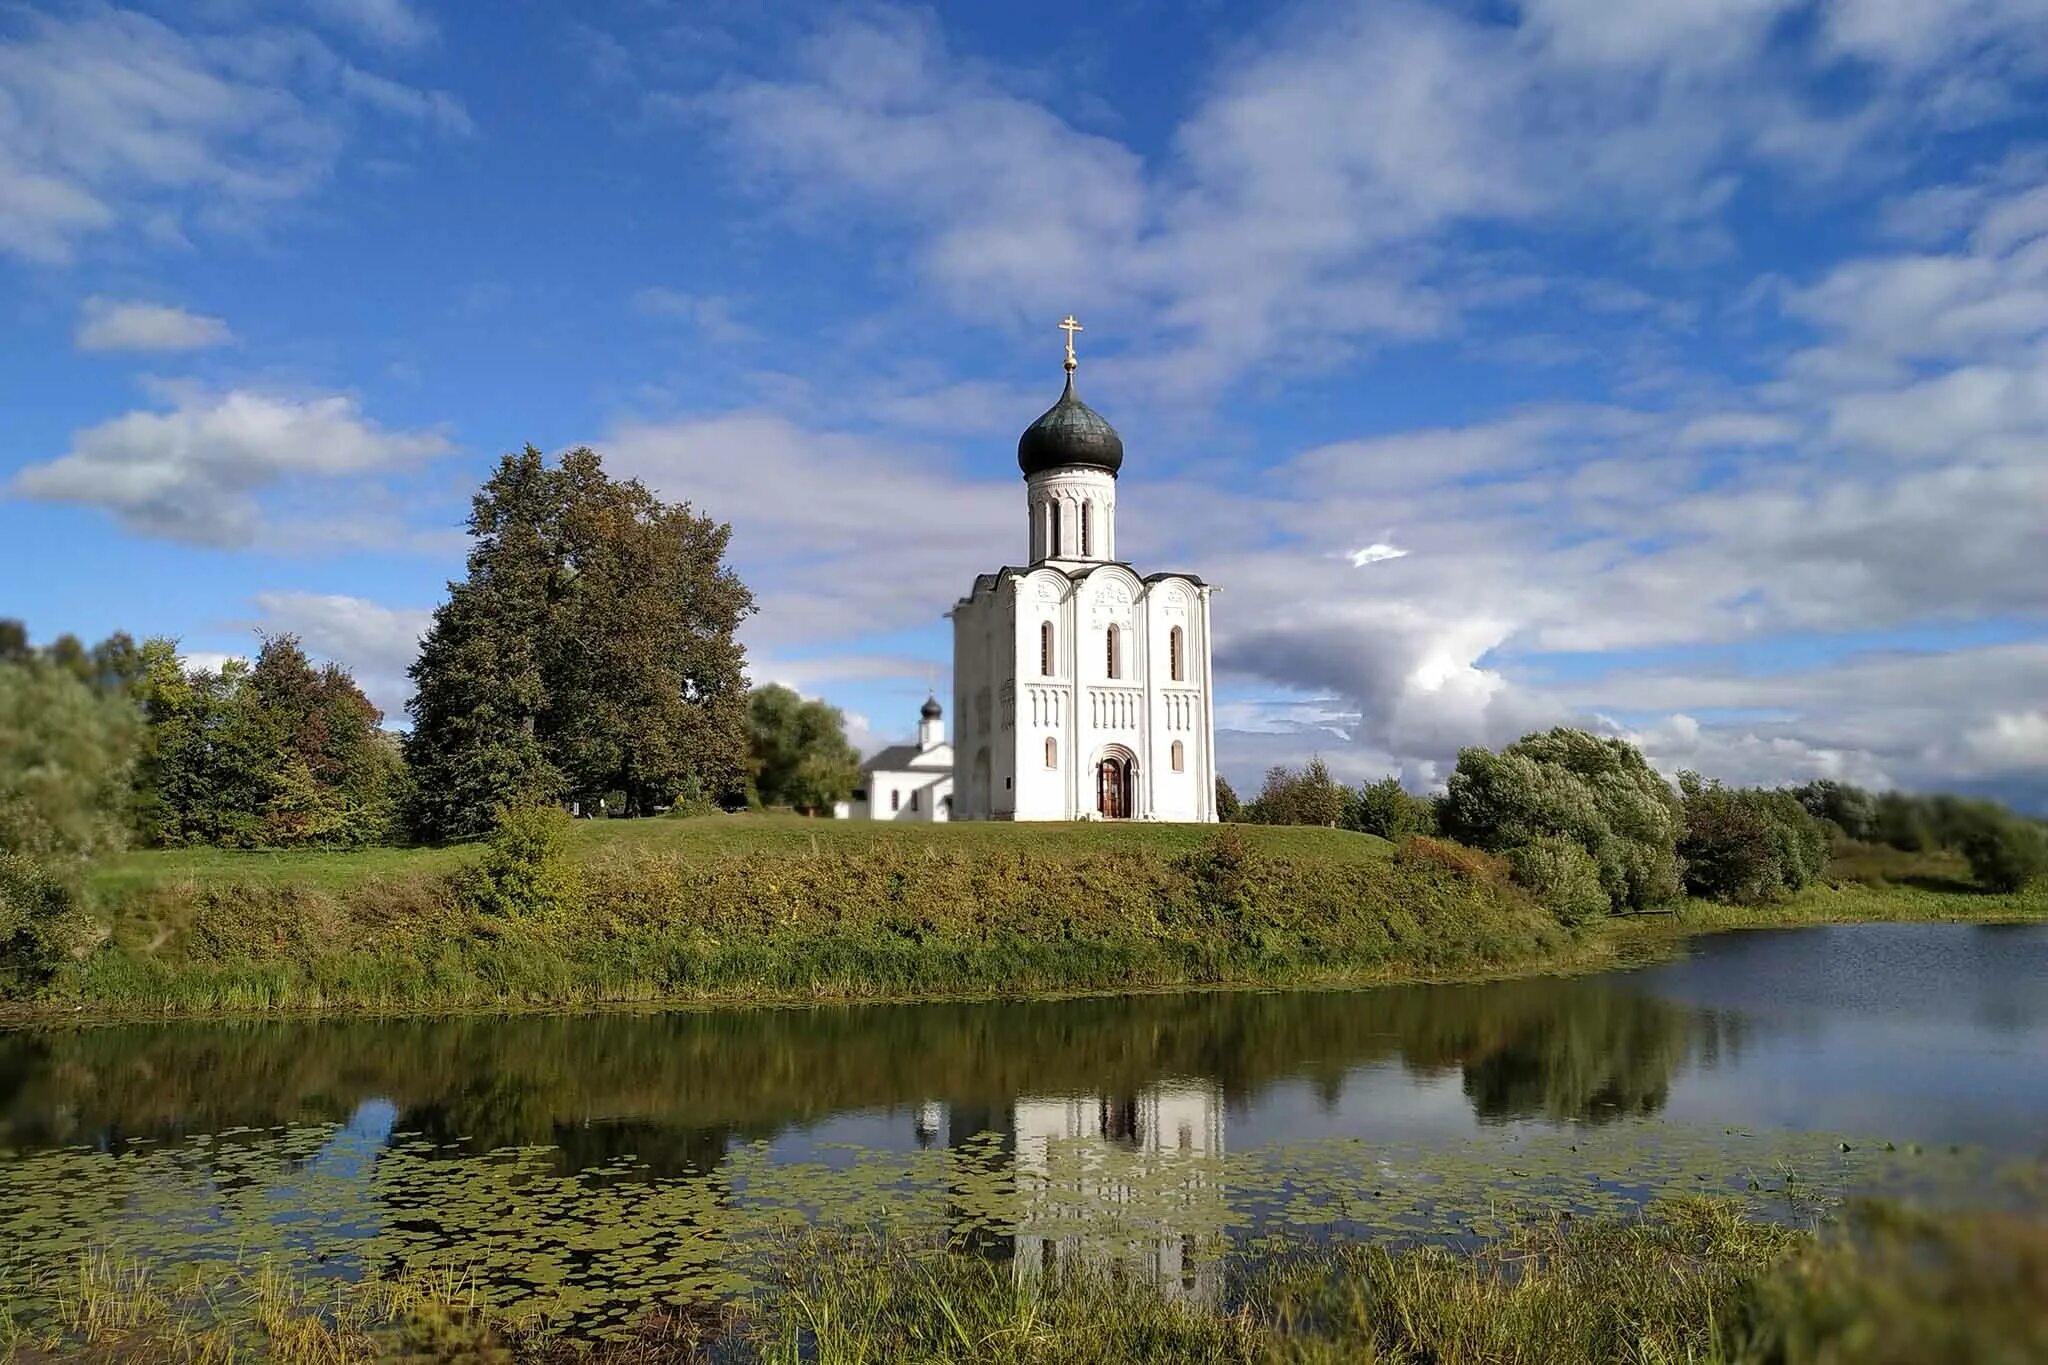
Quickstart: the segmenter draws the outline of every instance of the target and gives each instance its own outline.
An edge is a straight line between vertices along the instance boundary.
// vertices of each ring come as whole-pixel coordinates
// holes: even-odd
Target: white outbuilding
[[[1140,573],[1116,556],[1116,497],[1124,447],[1114,428],[1075,393],[1074,319],[1067,318],[1065,393],[1019,438],[1018,460],[1027,490],[1029,553],[1025,563],[982,574],[953,609],[955,746],[953,818],[1025,820],[1122,819],[1212,821],[1216,818],[1209,600],[1213,589],[1191,573]]]
[[[877,753],[862,766],[862,786],[839,813],[846,817],[886,820],[943,821],[952,818],[954,779],[954,748],[944,740],[943,710],[935,697],[928,697],[921,709],[917,743],[890,746]]]

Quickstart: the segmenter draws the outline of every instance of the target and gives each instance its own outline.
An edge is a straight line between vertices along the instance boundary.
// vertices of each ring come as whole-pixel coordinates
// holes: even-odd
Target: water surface
[[[1489,1235],[1504,1212],[1623,1209],[1672,1190],[1726,1191],[1796,1215],[1814,1194],[1985,1182],[2000,1164],[2048,1159],[2048,926],[1870,925],[1731,934],[1702,939],[1682,961],[1602,976],[1353,991],[1219,992],[1050,1001],[542,1016],[220,1022],[25,1030],[0,1035],[0,1227],[14,1259],[59,1256],[102,1244],[169,1261],[270,1252],[331,1274],[436,1262],[482,1265],[502,1297],[606,1317],[657,1297],[744,1289],[750,1248],[800,1221],[953,1236],[1024,1266],[1070,1257],[1130,1259],[1193,1292],[1211,1292],[1221,1258],[1282,1230],[1455,1239]]]

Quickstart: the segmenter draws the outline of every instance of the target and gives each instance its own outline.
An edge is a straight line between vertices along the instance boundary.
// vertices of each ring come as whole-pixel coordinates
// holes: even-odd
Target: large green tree
[[[756,798],[763,804],[817,812],[850,795],[859,780],[859,754],[845,737],[843,713],[822,701],[806,700],[787,686],[769,684],[755,689],[749,699],[750,769]]]
[[[1507,853],[1546,837],[1576,842],[1592,860],[1614,909],[1639,909],[1675,898],[1680,886],[1676,845],[1684,823],[1678,795],[1647,763],[1640,750],[1625,741],[1562,727],[1524,737],[1498,753],[1477,746],[1463,750],[1437,809],[1439,828],[1449,837],[1492,852]]]
[[[0,663],[0,984],[11,991],[42,978],[67,946],[63,927],[76,896],[78,874],[86,857],[119,845],[126,830],[127,777],[135,754],[136,723],[132,709],[121,698],[89,687],[69,669],[38,657]]]
[[[145,728],[133,799],[135,825],[146,843],[170,845],[353,845],[383,840],[393,832],[403,775],[397,748],[381,728],[381,714],[339,665],[314,666],[294,636],[267,638],[254,663],[230,659],[218,670],[186,670],[172,640],[150,640],[139,649],[139,675],[129,689],[141,709]]]
[[[752,595],[724,563],[731,529],[680,504],[664,503],[636,481],[608,477],[596,452],[578,448],[552,468],[534,447],[505,457],[473,500],[466,574],[437,613],[412,671],[414,727],[405,747],[413,779],[413,822],[429,838],[480,834],[499,807],[569,799],[589,805],[616,791],[627,814],[645,813],[689,794],[730,801],[743,792],[748,758],[744,655],[735,630],[752,608]]]

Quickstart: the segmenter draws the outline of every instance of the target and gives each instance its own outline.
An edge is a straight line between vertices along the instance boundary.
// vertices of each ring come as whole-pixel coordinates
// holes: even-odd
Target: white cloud
[[[1633,251],[1682,260],[1729,249],[1721,214],[1746,182],[1783,176],[1811,195],[1862,173],[1860,152],[1910,159],[1929,131],[2002,115],[1999,93],[2043,55],[2036,0],[2011,24],[1991,0],[1904,0],[1919,33],[1936,31],[1973,61],[1967,81],[1908,54],[1914,42],[1877,24],[1878,2],[1839,6],[1819,31],[1795,0],[1687,0],[1618,6],[1593,0],[1524,0],[1516,23],[1404,0],[1367,5],[1294,7],[1224,54],[1161,158],[1147,161],[1119,142],[1086,132],[947,45],[931,20],[892,9],[834,16],[773,74],[731,77],[708,94],[669,102],[718,126],[739,171],[790,211],[836,227],[851,203],[903,233],[913,263],[965,318],[995,326],[1055,316],[1078,296],[1143,354],[1119,372],[1163,399],[1210,398],[1218,385],[1264,365],[1329,369],[1362,340],[1441,335],[1474,300],[1456,286],[1460,228],[1510,223],[1603,234]],[[1847,64],[1864,74],[1847,100],[1820,101],[1812,90]]]
[[[70,449],[56,459],[22,468],[8,488],[15,495],[40,500],[78,503],[108,510],[132,530],[196,544],[229,547],[252,544],[262,527],[260,492],[291,479],[344,479],[440,455],[450,448],[445,436],[429,431],[389,431],[364,418],[355,399],[343,396],[295,398],[234,389],[221,394],[178,392],[171,412],[138,410],[74,434]]]
[[[1008,546],[1013,560],[1026,552],[1024,528],[1010,513],[1019,496],[1011,484],[961,478],[939,451],[838,433],[812,431],[772,414],[743,412],[701,419],[623,423],[600,445],[610,470],[640,479],[669,499],[686,499],[735,525],[732,555],[763,605],[749,629],[749,640],[772,652],[852,638],[864,633],[934,625],[968,587],[961,566],[984,565]]]
[[[274,207],[304,195],[327,178],[364,109],[458,132],[468,119],[451,95],[410,88],[352,66],[309,32],[262,28],[230,34],[180,30],[141,13],[93,6],[62,18],[30,13],[0,45],[0,250],[39,264],[67,264],[83,238],[128,222],[155,240],[182,241],[190,222],[209,229],[244,229]]]
[[[136,301],[121,301],[95,296],[85,301],[75,339],[79,349],[90,351],[175,351],[201,349],[228,344],[234,339],[224,319],[191,313],[175,307]]]
[[[1377,542],[1352,551],[1347,556],[1354,567],[1361,567],[1406,556],[1410,551],[1385,543]]]
[[[311,0],[311,6],[317,13],[331,21],[387,46],[398,48],[415,48],[430,42],[436,34],[435,25],[405,0]]]
[[[384,712],[387,725],[402,721],[411,688],[407,673],[418,652],[419,641],[431,623],[431,610],[393,608],[355,596],[281,590],[260,592],[252,600],[261,617],[254,624],[266,634],[289,633],[298,636],[310,655],[346,666],[375,705]]]

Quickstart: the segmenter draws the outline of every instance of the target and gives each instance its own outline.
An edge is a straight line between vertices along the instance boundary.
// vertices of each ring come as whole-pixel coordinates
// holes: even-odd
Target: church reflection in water
[[[985,1169],[1010,1176],[1010,1194],[1001,1208],[976,1207],[973,1221],[963,1219],[965,1242],[983,1254],[1010,1263],[1019,1278],[1079,1271],[1150,1283],[1189,1301],[1214,1302],[1222,1293],[1221,1232],[1228,1206],[1219,1161],[1225,1154],[1224,1096],[1219,1085],[1192,1079],[1158,1083],[1130,1093],[1021,1096],[1004,1108],[926,1101],[915,1111],[914,1132],[921,1147],[943,1141]]]
[[[692,1187],[737,1219],[758,1163],[829,1171],[847,1146],[885,1156],[931,1148],[926,1195],[955,1240],[1027,1277],[1080,1269],[1148,1280],[1196,1300],[1219,1294],[1225,1234],[1243,1220],[1225,1163],[1316,1134],[1359,1139],[1454,1140],[1499,1124],[1606,1124],[1659,1114],[1685,1067],[1713,1069],[1735,1061],[1747,1035],[1741,1016],[1677,1004],[1593,978],[1343,992],[1226,992],[1017,1002],[494,1018],[286,1021],[32,1031],[0,1035],[0,1144],[19,1152],[81,1146],[113,1152],[135,1137],[228,1176],[233,1152],[321,1122],[350,1123],[373,1101],[391,1143],[431,1153],[430,1164],[516,1151],[549,1174],[606,1184]],[[410,1216],[404,1185],[365,1185],[369,1221]]]

